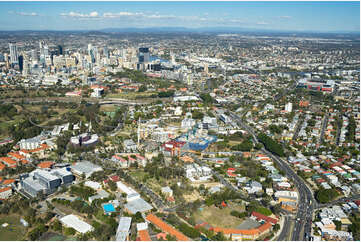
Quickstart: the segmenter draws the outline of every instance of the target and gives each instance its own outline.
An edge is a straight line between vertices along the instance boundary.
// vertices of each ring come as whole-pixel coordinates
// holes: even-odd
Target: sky
[[[0,30],[99,30],[107,28],[124,28],[173,27],[199,28],[204,27],[226,27],[292,31],[333,32],[360,32],[360,2],[346,2],[341,2],[0,2]]]

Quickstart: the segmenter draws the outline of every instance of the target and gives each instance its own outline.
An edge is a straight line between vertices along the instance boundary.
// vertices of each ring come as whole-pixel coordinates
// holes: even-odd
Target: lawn
[[[108,98],[118,98],[131,99],[148,98],[152,95],[158,93],[152,92],[131,92],[125,93],[127,92],[121,92],[123,93],[109,94],[105,97]]]
[[[0,240],[3,241],[17,241],[22,240],[22,239],[26,232],[26,228],[20,223],[20,217],[17,215],[1,215],[0,218]],[[3,225],[5,223],[6,223],[10,224],[6,227],[2,227],[2,223]]]
[[[213,205],[209,207],[203,207],[203,211],[199,210],[193,215],[195,221],[200,220],[207,222],[212,226],[215,227],[231,228],[235,228],[242,223],[243,220],[234,216],[230,215],[231,210],[236,210],[242,212],[244,211],[243,206],[237,205],[230,205],[232,206],[226,208],[220,209]]]
[[[143,171],[139,170],[135,170],[137,171],[131,171],[130,174],[133,178],[139,182],[142,182],[144,177],[147,173]]]

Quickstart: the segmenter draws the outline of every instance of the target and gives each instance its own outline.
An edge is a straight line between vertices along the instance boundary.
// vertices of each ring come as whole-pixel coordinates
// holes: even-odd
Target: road
[[[302,115],[300,115],[298,122],[296,126],[296,129],[294,134],[292,138],[293,142],[294,141],[297,139],[299,132],[301,128],[301,126],[304,120],[304,116]]]
[[[304,182],[289,166],[286,161],[268,151],[264,148],[260,149],[271,158],[272,158],[281,170],[285,172],[286,176],[294,183],[298,191],[299,197],[298,203],[299,205],[296,216],[296,221],[294,230],[292,234],[292,241],[302,241],[305,237],[305,233],[310,233],[314,208],[317,203],[313,196],[312,192]],[[252,137],[255,144],[260,143],[259,142],[253,130],[242,122],[242,120],[235,114],[231,113],[231,117],[236,120],[238,124],[248,132]]]
[[[340,136],[342,125],[341,126],[338,124],[337,123],[337,128],[336,141],[336,145],[339,146],[340,140]],[[338,118],[342,120],[342,118],[343,118],[341,113],[339,113],[338,116]]]
[[[291,221],[291,217],[286,215],[282,217],[284,218],[283,228],[282,226],[282,232],[281,230],[280,234],[276,240],[279,241],[287,241],[290,233]]]
[[[329,114],[327,113],[324,118],[321,131],[320,136],[319,143],[322,144],[324,140],[324,133],[327,126],[328,121],[329,117]]]

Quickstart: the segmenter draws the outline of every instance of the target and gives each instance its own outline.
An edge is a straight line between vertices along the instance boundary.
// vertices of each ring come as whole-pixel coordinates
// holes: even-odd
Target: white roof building
[[[101,189],[102,186],[101,185],[99,182],[87,181],[84,183],[84,185],[94,189],[95,190]]]
[[[78,232],[82,233],[86,233],[93,230],[93,227],[87,223],[81,220],[76,216],[72,214],[70,214],[60,219],[61,223],[63,223],[65,227],[70,227],[74,229]]]
[[[132,218],[130,217],[120,217],[115,240],[118,241],[126,241],[129,234],[130,226],[131,226],[131,222]]]

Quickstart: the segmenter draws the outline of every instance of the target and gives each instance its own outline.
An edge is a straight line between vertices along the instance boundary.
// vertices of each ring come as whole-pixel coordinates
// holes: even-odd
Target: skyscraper
[[[58,50],[58,54],[60,55],[63,55],[63,47],[60,45],[57,46]]]
[[[23,61],[24,59],[22,55],[21,54],[18,58],[19,69],[21,73],[23,70]]]
[[[109,58],[110,57],[108,48],[105,46],[103,49],[103,53],[106,58]]]
[[[31,58],[33,62],[37,62],[38,60],[38,55],[36,50],[32,50],[31,53]]]
[[[139,52],[138,59],[139,63],[149,63],[150,61],[150,57],[149,48],[139,48]]]
[[[18,62],[18,55],[17,46],[15,42],[11,42],[10,44],[9,42],[10,54],[10,64],[17,64]]]

